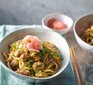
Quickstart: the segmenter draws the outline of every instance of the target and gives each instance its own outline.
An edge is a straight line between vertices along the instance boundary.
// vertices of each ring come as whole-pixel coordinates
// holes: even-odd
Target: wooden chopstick
[[[73,58],[72,48],[70,48],[70,55],[72,63],[72,65],[73,69],[76,82],[76,85],[79,85],[79,82],[76,69],[75,62]]]
[[[74,62],[75,60],[75,64],[77,68],[77,69],[80,79],[81,83],[80,81],[81,85],[85,85],[84,80],[82,74],[80,70],[80,68],[77,57],[76,56],[73,45],[71,48],[73,56]]]

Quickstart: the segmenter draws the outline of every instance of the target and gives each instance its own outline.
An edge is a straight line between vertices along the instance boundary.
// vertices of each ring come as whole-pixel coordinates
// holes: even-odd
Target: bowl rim
[[[61,31],[70,30],[73,25],[73,19],[70,17],[64,14],[58,13],[59,12],[54,12],[52,13],[51,13],[45,16],[42,20],[42,25],[46,27],[48,28],[46,29],[57,31]],[[53,15],[57,15],[64,16],[70,19],[72,23],[70,27],[68,27],[65,29],[58,30],[54,29],[52,29],[46,25],[45,26],[44,20],[48,17]]]
[[[75,22],[73,26],[74,34],[76,34],[80,40],[82,40],[82,42],[88,45],[88,46],[93,47],[93,46],[89,44],[81,39],[80,36],[79,37],[76,31],[76,25],[78,22],[80,20],[85,17],[92,15],[93,15],[93,13],[88,13],[90,14],[85,14],[78,18]]]
[[[62,38],[64,37],[59,34],[53,31],[51,31],[44,29],[40,29],[39,32],[42,31],[44,31],[48,33],[50,32],[51,34],[51,32],[59,36],[59,37],[63,39],[66,44],[68,48],[69,54],[68,53],[69,57],[68,55],[68,60],[64,67],[63,66],[63,70],[59,70],[58,72],[51,76],[43,78],[39,78],[35,77],[27,76],[17,73],[10,69],[4,64],[3,64],[1,60],[0,59],[0,64],[9,72],[12,74],[15,74],[13,75],[18,76],[31,79],[40,80],[46,80],[51,79],[57,76],[62,72],[65,70],[69,63],[70,59],[70,53],[69,46],[67,42],[64,38]],[[36,28],[32,27],[28,28],[24,27],[21,29],[19,29],[12,32],[7,35],[1,40],[0,45],[4,39],[8,36],[16,32],[28,29],[32,29],[36,31],[38,30],[38,26],[37,28],[35,27]],[[21,27],[20,26],[20,28],[21,28]]]

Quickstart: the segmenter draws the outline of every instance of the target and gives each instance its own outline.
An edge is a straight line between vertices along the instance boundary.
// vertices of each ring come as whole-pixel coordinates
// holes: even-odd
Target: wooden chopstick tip
[[[73,60],[71,61],[74,61],[77,68],[78,73],[80,78],[81,84],[81,85],[85,85],[85,83],[82,75],[78,61],[75,51],[73,46],[71,46],[70,51],[71,55],[73,58],[72,57]]]

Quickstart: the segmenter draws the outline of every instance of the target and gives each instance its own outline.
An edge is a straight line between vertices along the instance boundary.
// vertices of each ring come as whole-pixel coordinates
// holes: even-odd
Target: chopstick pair
[[[85,85],[84,80],[82,74],[80,70],[80,68],[77,57],[76,56],[76,52],[75,54],[74,48],[75,47],[71,46],[70,51],[72,64],[75,78],[76,82],[76,85],[79,85],[79,81],[77,73],[78,72],[80,80],[81,85]]]

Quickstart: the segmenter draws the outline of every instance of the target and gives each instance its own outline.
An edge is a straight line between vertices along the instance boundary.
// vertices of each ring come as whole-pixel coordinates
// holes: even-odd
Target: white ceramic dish
[[[0,56],[1,64],[7,71],[8,72],[13,75],[17,77],[18,78],[23,79],[29,82],[44,82],[50,80],[55,77],[59,75],[60,73],[64,71],[64,70],[67,66],[69,62],[70,58],[70,54],[68,45],[65,39],[60,35],[59,34],[52,31],[48,31],[44,29],[34,28],[25,28],[27,29],[22,29],[11,33],[8,35],[1,41],[0,46]],[[47,41],[55,43],[58,48],[59,49],[61,54],[63,58],[62,66],[61,67],[57,73],[52,76],[44,78],[40,78],[25,76],[17,73],[11,70],[5,65],[4,58],[2,54],[3,51],[7,52],[8,50],[8,45],[13,42],[23,38],[25,36],[29,34],[34,35],[40,38],[41,42],[42,41],[48,40]]]
[[[52,13],[46,16],[42,19],[42,25],[44,29],[51,30],[56,32],[62,35],[65,34],[70,30],[71,30],[73,24],[73,20],[69,17],[65,15],[57,13]],[[58,20],[63,21],[67,26],[67,28],[65,29],[59,30],[55,30],[48,27],[47,24],[50,19],[51,19],[54,18]]]
[[[90,15],[86,15],[80,18],[75,22],[74,26],[73,30],[74,28],[74,31],[75,37],[78,43],[83,50],[87,51],[91,49],[93,49],[93,46],[87,43],[81,39],[81,35],[84,30],[88,28],[90,24],[93,24],[93,14],[88,14]]]

